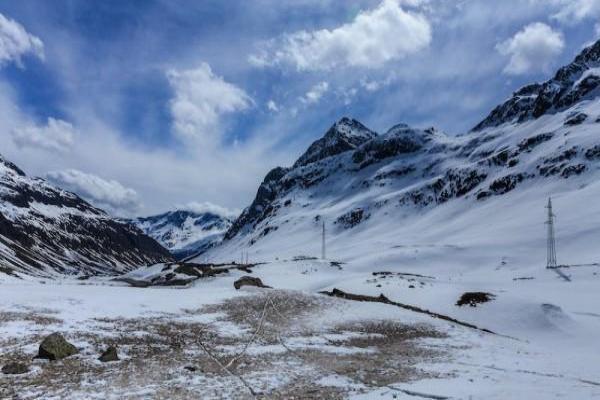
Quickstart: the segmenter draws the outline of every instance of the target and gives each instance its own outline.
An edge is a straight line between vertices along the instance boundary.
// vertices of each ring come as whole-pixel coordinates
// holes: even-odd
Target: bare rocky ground
[[[155,314],[133,319],[94,319],[64,333],[67,339],[81,348],[79,354],[60,361],[31,360],[49,328],[61,330],[62,321],[55,316],[52,310],[24,310],[20,312],[0,312],[0,323],[28,323],[28,335],[18,338],[0,337],[0,366],[14,360],[29,364],[32,371],[23,375],[0,375],[0,399],[66,398],[125,398],[188,399],[192,398],[337,399],[402,382],[436,377],[418,368],[419,363],[449,360],[449,349],[444,348],[444,334],[427,325],[407,325],[400,321],[359,319],[343,322],[327,317],[342,309],[351,310],[352,303],[343,300],[291,291],[252,289],[247,296],[235,297],[218,304],[187,310],[181,314]],[[109,344],[117,346],[121,361],[103,364],[96,359]]]

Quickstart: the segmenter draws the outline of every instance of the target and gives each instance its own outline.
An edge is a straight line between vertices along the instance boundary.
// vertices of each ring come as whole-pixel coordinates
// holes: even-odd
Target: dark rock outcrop
[[[468,305],[472,307],[476,307],[479,304],[485,303],[490,301],[494,299],[495,295],[489,293],[483,292],[467,292],[462,294],[458,301],[457,300],[456,306],[462,307],[460,306]]]

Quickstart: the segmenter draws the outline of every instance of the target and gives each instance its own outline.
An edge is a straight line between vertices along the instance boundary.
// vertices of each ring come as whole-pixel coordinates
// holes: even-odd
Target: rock
[[[476,308],[477,304],[488,302],[494,299],[496,297],[492,294],[483,292],[465,292],[456,303],[457,306],[469,305]]]
[[[24,374],[28,372],[29,372],[29,367],[26,365],[21,363],[15,362],[11,362],[2,367],[2,370],[1,370],[3,374],[12,375]]]
[[[269,286],[264,285],[260,278],[252,277],[248,276],[244,276],[234,282],[234,286],[236,290],[239,290],[241,287],[246,286],[253,286],[263,288],[272,288]]]
[[[569,115],[568,117],[566,121],[565,120],[565,125],[570,126],[574,126],[579,125],[586,121],[588,117],[588,115],[584,113],[575,113],[577,114]]]
[[[120,360],[118,356],[117,349],[115,346],[109,346],[106,351],[104,351],[98,360],[102,362],[109,362],[118,361]]]
[[[45,338],[40,345],[37,358],[40,358],[52,360],[59,360],[78,353],[78,349],[70,343],[59,333],[53,333]]]
[[[196,372],[197,370],[197,368],[192,366],[185,366],[184,369],[190,372]]]

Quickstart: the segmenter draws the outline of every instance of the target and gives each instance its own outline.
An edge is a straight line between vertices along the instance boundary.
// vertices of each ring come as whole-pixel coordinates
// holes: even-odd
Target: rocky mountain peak
[[[553,78],[541,84],[537,83],[526,86],[517,91],[505,102],[497,107],[482,121],[471,131],[480,131],[487,128],[499,126],[506,123],[521,122],[539,118],[544,115],[562,111],[573,106],[582,101],[597,98],[600,94],[600,40],[594,44],[586,48],[575,58],[573,62],[559,69]]]
[[[0,174],[4,174],[10,171],[20,176],[25,176],[25,173],[13,163],[5,159],[0,154]]]
[[[304,154],[295,162],[294,167],[302,166],[348,151],[355,149],[364,143],[376,137],[378,134],[370,130],[357,120],[345,117],[333,124],[323,137],[312,143]]]

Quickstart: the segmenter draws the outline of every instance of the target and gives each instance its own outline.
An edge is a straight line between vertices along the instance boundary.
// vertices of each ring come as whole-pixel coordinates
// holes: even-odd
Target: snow
[[[283,388],[298,374],[310,385],[344,390],[349,399],[395,398],[526,399],[570,398],[581,399],[600,397],[600,364],[598,360],[600,321],[600,261],[596,245],[600,236],[600,168],[597,160],[585,158],[584,151],[599,145],[600,101],[583,101],[571,109],[518,124],[507,124],[454,138],[439,133],[398,127],[374,139],[358,136],[374,145],[400,136],[411,139],[423,147],[360,167],[353,160],[351,150],[286,170],[290,182],[308,177],[324,177],[312,185],[301,183],[282,193],[272,202],[278,210],[241,230],[237,236],[191,261],[233,263],[243,251],[248,253],[252,273],[277,291],[254,288],[233,289],[233,282],[248,273],[233,268],[223,275],[195,280],[182,288],[133,288],[105,277],[81,281],[62,279],[46,281],[0,275],[0,315],[25,311],[56,318],[45,325],[23,317],[0,324],[0,354],[15,351],[10,342],[57,330],[79,338],[77,344],[90,356],[95,349],[89,336],[100,329],[106,337],[118,337],[118,325],[105,319],[134,319],[144,322],[129,334],[142,338],[157,334],[147,329],[148,321],[166,320],[171,325],[186,323],[206,324],[216,336],[227,339],[216,347],[221,353],[236,354],[241,346],[239,339],[250,335],[253,329],[227,316],[230,309],[245,306],[258,296],[284,292],[291,299],[304,295],[320,304],[317,310],[291,319],[292,334],[280,342],[250,343],[247,353],[256,359],[272,357],[269,370],[258,370],[257,362],[245,370],[247,380],[270,391]],[[366,355],[375,358],[381,350],[375,346],[360,347],[346,344],[367,334],[349,331],[344,325],[371,321],[399,322],[412,326],[429,326],[441,335],[404,343],[440,353],[421,358],[414,366],[423,372],[390,384],[376,385],[351,378],[352,371],[341,372],[286,357],[292,352],[326,353],[330,358]],[[431,194],[433,184],[451,172],[462,176],[472,170],[486,175],[472,192],[443,201],[417,205],[401,201],[414,193]],[[160,376],[175,376],[166,383],[199,389],[206,398],[236,398],[236,382],[210,378],[209,374],[188,375],[169,369]],[[351,293],[372,296],[383,295],[392,301],[424,309],[494,332],[487,333],[389,304],[347,301],[318,294],[335,288]],[[570,163],[582,163],[587,168],[581,175],[542,177],[537,168],[575,146],[579,150]],[[553,198],[559,264],[574,266],[560,270],[570,281],[564,279],[554,270],[546,269],[546,201]],[[489,158],[543,133],[552,133],[549,139],[519,153],[517,165],[489,165]],[[529,177],[512,190],[480,200],[476,196],[500,178],[518,174]],[[123,277],[150,282],[172,272],[177,265],[158,264],[130,272]],[[495,295],[491,301],[472,307],[455,305],[464,292],[485,292]],[[128,396],[159,396],[160,384],[128,388]],[[366,217],[351,226],[343,226],[340,217],[360,208]],[[575,110],[591,116],[579,126],[565,126],[565,121]],[[313,258],[321,254],[321,222],[325,221],[327,260]],[[410,167],[415,169],[392,178],[377,178]],[[44,214],[58,216],[59,210],[34,206]],[[73,392],[71,398],[85,398],[89,393]],[[354,130],[337,127],[345,135],[355,135]],[[0,252],[10,257],[8,248],[0,243]],[[36,347],[29,343],[23,350],[34,353]],[[461,155],[467,146],[474,147],[469,155]],[[200,338],[205,325],[193,331]],[[99,384],[93,389],[108,391]],[[261,203],[256,210],[269,209]]]
[[[276,262],[254,268],[254,275],[278,289],[300,290],[308,294],[334,287],[360,294],[384,294],[392,300],[420,306],[493,330],[503,336],[482,333],[384,304],[335,301],[336,306],[313,316],[308,323],[315,326],[336,323],[369,320],[395,320],[413,324],[429,324],[450,336],[442,342],[430,340],[423,345],[449,349],[451,357],[433,361],[424,360],[418,367],[441,375],[434,379],[425,378],[371,389],[340,374],[323,375],[315,384],[348,389],[356,393],[349,398],[378,398],[395,393],[401,398],[406,395],[398,390],[458,398],[500,399],[522,397],[541,400],[552,397],[587,398],[600,395],[600,384],[595,383],[600,375],[600,366],[597,362],[597,334],[600,330],[597,293],[600,278],[592,268],[570,271],[573,281],[566,284],[551,271],[538,267],[523,270],[508,263],[500,268],[462,270],[458,273],[436,265],[428,267],[429,278],[394,275],[384,279],[374,276],[360,263],[349,262],[340,269],[318,260]],[[246,273],[233,271],[221,277],[198,280],[189,289],[136,289],[102,280],[86,282],[69,281],[3,280],[0,284],[0,312],[41,311],[64,322],[39,328],[29,323],[10,323],[0,325],[0,336],[4,338],[28,336],[34,333],[60,331],[66,334],[97,329],[97,318],[148,318],[169,316],[174,321],[194,321],[217,324],[225,334],[240,335],[240,328],[221,320],[220,314],[190,314],[185,311],[262,291],[252,288],[235,292],[232,282]],[[292,349],[310,349],[336,354],[376,351],[367,349],[337,348],[329,344],[356,335],[348,332],[327,334],[322,337],[295,337],[287,342]],[[475,307],[458,307],[454,304],[461,293],[467,290],[489,291],[497,296],[495,300]],[[248,350],[254,356],[285,354],[281,346],[256,344]],[[145,275],[139,270],[137,277],[142,278],[158,273],[161,265],[150,267]],[[412,268],[403,264],[402,272],[423,272],[421,268]],[[535,279],[513,281],[524,272]],[[90,345],[84,340],[76,344],[87,349]],[[223,348],[230,354],[236,353],[234,349]],[[387,268],[398,273],[400,268]]]
[[[230,216],[208,212],[198,212],[186,210],[175,210],[159,215],[143,218],[139,218],[129,221],[135,225],[148,235],[152,237],[172,252],[188,252],[196,253],[204,248],[219,242],[222,238],[227,230],[232,224]]]

